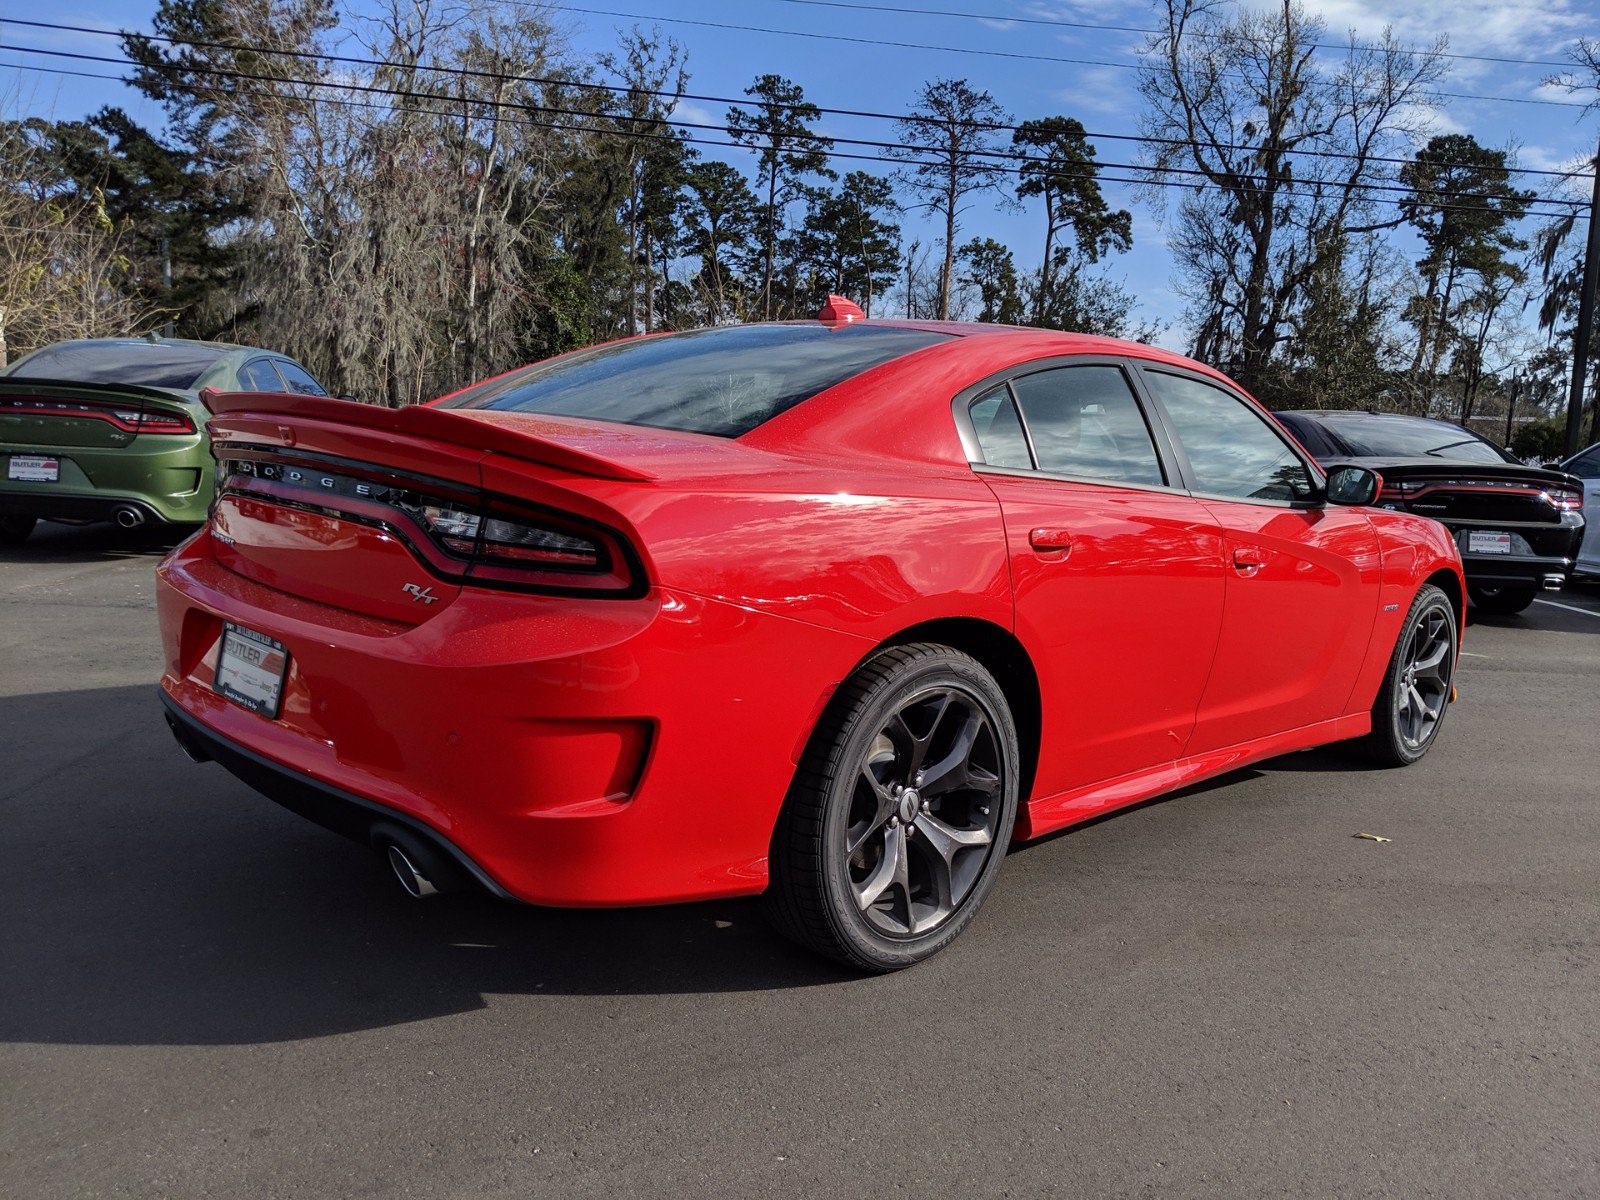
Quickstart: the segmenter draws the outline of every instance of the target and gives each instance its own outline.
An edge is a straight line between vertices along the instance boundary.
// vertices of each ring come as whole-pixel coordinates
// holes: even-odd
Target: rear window
[[[737,438],[803,401],[843,381],[886,362],[947,339],[948,335],[919,330],[869,326],[749,325],[663,335],[580,351],[482,384],[443,402],[439,407],[495,410],[569,416]]]
[[[228,350],[214,347],[157,342],[127,341],[59,345],[42,349],[16,365],[8,374],[15,378],[36,378],[89,383],[121,383],[187,391]]]
[[[1317,419],[1329,428],[1356,456],[1402,458],[1429,457],[1452,461],[1491,463],[1514,461],[1494,446],[1471,432],[1447,423],[1415,418],[1353,415],[1349,416],[1322,416]]]

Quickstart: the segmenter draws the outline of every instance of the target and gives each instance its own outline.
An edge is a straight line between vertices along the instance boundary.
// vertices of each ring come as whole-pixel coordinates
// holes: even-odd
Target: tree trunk
[[[769,174],[769,196],[767,210],[767,223],[764,253],[763,300],[763,318],[770,321],[773,316],[772,295],[773,291],[776,233],[776,182],[777,168],[775,159]]]
[[[647,226],[644,234],[645,256],[643,285],[645,310],[644,317],[644,332],[648,334],[653,332],[654,318],[654,286],[653,239]]]
[[[945,216],[946,235],[937,308],[937,319],[942,321],[949,320],[951,287],[951,282],[955,252],[954,240],[956,231],[956,208],[959,198],[956,175],[956,164],[952,161],[946,196]]]

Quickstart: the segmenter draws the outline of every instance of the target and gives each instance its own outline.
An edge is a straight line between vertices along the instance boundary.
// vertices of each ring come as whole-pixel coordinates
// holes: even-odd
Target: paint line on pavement
[[[1540,604],[1600,619],[1600,612],[1593,610],[1574,606],[1540,598],[1536,598],[1534,603]]]

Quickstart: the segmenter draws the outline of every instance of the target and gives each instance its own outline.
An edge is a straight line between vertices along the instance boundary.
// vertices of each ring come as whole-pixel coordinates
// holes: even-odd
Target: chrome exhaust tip
[[[196,763],[204,763],[210,761],[210,756],[200,748],[186,730],[168,713],[166,717],[166,722],[181,750],[190,761]]]
[[[137,528],[145,523],[144,514],[139,510],[131,506],[123,506],[116,509],[113,514],[113,519],[117,525],[125,529]]]
[[[439,890],[412,860],[400,846],[390,842],[385,850],[388,863],[397,880],[409,896],[419,900],[428,898],[439,894]]]
[[[1558,591],[1563,588],[1565,580],[1564,575],[1557,573],[1550,573],[1543,576],[1541,580],[1541,589],[1547,591]]]

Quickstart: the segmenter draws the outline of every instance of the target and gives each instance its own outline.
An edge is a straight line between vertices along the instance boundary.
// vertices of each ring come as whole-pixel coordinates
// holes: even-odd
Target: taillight
[[[414,475],[399,483],[393,473],[361,464],[342,463],[334,470],[319,465],[330,459],[305,460],[227,457],[218,459],[218,503],[225,492],[240,492],[384,528],[400,538],[438,575],[480,584],[538,591],[642,595],[646,585],[639,557],[622,533],[587,518],[498,495],[475,493],[445,481],[426,481]]]
[[[196,428],[193,422],[187,417],[181,414],[162,412],[144,412],[138,422],[137,432],[141,435],[183,435],[195,433]]]
[[[1402,504],[1420,492],[1425,485],[1419,482],[1407,481],[1393,482],[1385,480],[1375,503],[1382,505]]]
[[[92,419],[102,421],[130,434],[182,435],[195,433],[197,426],[184,414],[162,411],[148,412],[109,403],[53,398],[9,397],[0,399],[0,411],[18,415]]]
[[[452,553],[471,556],[480,561],[511,566],[546,567],[559,570],[598,571],[606,569],[609,557],[601,539],[540,522],[487,514],[452,505],[423,503],[415,508],[415,514],[438,542]]]
[[[1581,510],[1583,506],[1584,494],[1581,489],[1574,489],[1558,486],[1546,488],[1540,497],[1562,512],[1573,512]]]

